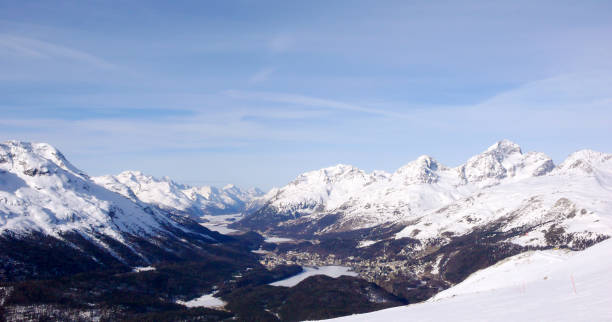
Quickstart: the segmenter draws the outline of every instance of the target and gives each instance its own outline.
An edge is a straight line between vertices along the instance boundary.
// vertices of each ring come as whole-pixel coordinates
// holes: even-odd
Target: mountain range
[[[256,189],[243,190],[231,185],[221,188],[191,186],[129,170],[116,175],[91,177],[70,163],[62,153],[49,144],[10,141],[0,144],[0,281],[18,284],[0,284],[0,316],[7,306],[15,317],[27,303],[64,303],[67,296],[75,309],[91,302],[114,318],[141,317],[143,311],[176,310],[176,301],[216,292],[225,300],[231,313],[211,310],[195,312],[196,316],[224,316],[229,319],[252,316],[262,320],[325,318],[424,301],[444,290],[461,290],[478,276],[471,274],[506,260],[513,262],[522,255],[556,250],[581,251],[612,236],[612,154],[581,149],[557,165],[541,151],[524,153],[517,144],[503,139],[457,167],[447,167],[428,155],[422,156],[391,173],[380,171],[367,172],[352,166],[342,164],[301,174],[289,184],[265,193]],[[265,284],[300,271],[300,266],[331,265],[347,266],[360,276],[335,279],[314,276],[288,289]],[[247,233],[228,236],[209,230],[202,225],[212,216],[241,214],[230,227]],[[362,304],[339,306],[332,300],[337,289],[348,291],[342,301]],[[124,305],[134,297],[147,298],[147,303]],[[280,236],[275,242],[260,235]],[[293,299],[290,305],[280,299],[289,296]],[[301,304],[308,302],[308,309],[298,310]],[[84,279],[77,274],[95,274]],[[118,303],[114,294],[124,294]],[[28,284],[30,280],[51,281]]]
[[[195,187],[177,183],[168,177],[158,178],[144,174],[139,171],[125,171],[117,175],[108,175],[91,178],[94,182],[110,190],[121,194],[135,201],[141,201],[175,213],[187,215],[195,219],[205,215],[216,215],[242,213],[255,207],[251,201],[263,195],[262,191],[256,188],[252,188],[248,190],[243,190],[233,185],[229,184],[220,189],[212,186],[201,186]]]
[[[608,215],[612,210],[612,155],[588,150],[577,151],[556,167],[551,158],[540,152],[523,153],[517,144],[504,140],[494,144],[482,153],[472,157],[466,163],[453,168],[445,166],[429,156],[422,156],[391,173],[376,171],[369,173],[352,166],[339,165],[302,174],[286,186],[268,193],[269,198],[261,209],[247,216],[237,225],[280,234],[285,232],[316,235],[370,228],[382,225],[394,224],[406,226],[394,235],[396,239],[409,237],[425,242],[465,234],[477,228],[497,223],[501,232],[519,230],[523,233],[512,238],[512,242],[524,246],[543,246],[554,243],[553,239],[563,240],[569,246],[579,245],[588,240],[596,240],[612,234],[612,223]],[[556,238],[547,238],[546,232],[553,232]]]
[[[8,141],[0,145],[0,244],[3,250],[0,254],[0,278],[9,280],[30,277],[56,276],[99,268],[117,266],[145,266],[162,260],[186,258],[199,252],[202,245],[221,243],[230,239],[226,236],[213,232],[186,217],[171,213],[135,198],[129,198],[104,188],[70,163],[61,152],[48,144]]]
[[[273,263],[298,263],[304,265],[318,265],[328,263],[352,267],[361,276],[382,286],[390,292],[412,303],[424,300],[462,281],[473,273],[508,257],[529,251],[557,248],[581,250],[609,238],[612,232],[612,155],[590,150],[577,151],[556,166],[546,154],[535,152],[523,153],[519,145],[503,139],[458,167],[447,167],[428,156],[423,156],[392,173],[377,171],[369,173],[352,166],[340,165],[304,173],[285,186],[269,192],[263,207],[230,226],[237,229],[252,229],[263,233],[298,239],[296,243],[270,248],[267,260]]]

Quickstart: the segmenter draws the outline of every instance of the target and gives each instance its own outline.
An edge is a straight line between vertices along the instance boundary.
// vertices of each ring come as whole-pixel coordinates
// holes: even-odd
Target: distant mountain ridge
[[[138,200],[158,207],[165,210],[188,215],[195,219],[204,215],[213,215],[241,213],[249,209],[251,201],[263,195],[262,191],[256,188],[244,190],[230,184],[220,189],[215,187],[207,186],[196,187],[178,183],[167,177],[159,178],[144,174],[139,171],[125,171],[117,175],[108,175],[95,177],[91,179],[98,184],[110,190],[121,194],[135,201]]]
[[[349,165],[340,165],[304,173],[287,185],[269,194],[264,206],[241,221],[236,226],[272,231],[281,234],[285,232],[303,232],[319,234],[356,230],[384,224],[400,224],[408,227],[397,236],[424,239],[437,239],[442,233],[459,234],[503,218],[513,218],[505,229],[539,223],[545,218],[544,213],[572,211],[584,212],[570,218],[548,218],[548,225],[560,225],[564,230],[587,236],[610,235],[612,231],[606,217],[600,218],[612,211],[612,199],[609,194],[612,189],[612,155],[588,150],[577,151],[557,167],[545,153],[535,152],[523,153],[518,145],[506,139],[494,144],[482,153],[472,157],[464,164],[453,168],[444,166],[430,156],[422,156],[391,173],[376,171],[369,173]],[[546,245],[542,234],[533,241],[520,243]]]

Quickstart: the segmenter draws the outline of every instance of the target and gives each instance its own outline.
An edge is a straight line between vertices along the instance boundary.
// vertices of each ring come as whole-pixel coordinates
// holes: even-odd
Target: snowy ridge
[[[569,252],[561,250],[536,251],[516,255],[475,273],[462,282],[438,294],[427,302],[335,319],[333,321],[404,321],[408,320],[429,321],[440,321],[452,319],[454,321],[514,321],[520,320],[535,321],[608,321],[612,315],[612,297],[608,294],[612,283],[612,277],[609,273],[612,268],[612,241],[608,240],[579,252]]]
[[[161,208],[165,210],[187,214],[197,218],[205,215],[239,213],[245,211],[253,199],[264,194],[256,188],[244,191],[232,185],[228,185],[220,189],[209,186],[194,187],[177,183],[166,177],[162,178],[156,178],[152,176],[146,175],[139,171],[125,171],[115,176],[109,175],[91,178],[92,180],[110,190],[121,194],[133,200],[138,200]]]
[[[597,240],[612,235],[612,197],[612,155],[586,150],[574,153],[556,168],[549,156],[538,152],[523,153],[518,145],[506,139],[494,144],[482,153],[471,158],[464,164],[454,168],[448,168],[429,156],[422,156],[391,174],[380,171],[368,173],[351,166],[341,165],[305,173],[289,184],[272,194],[263,208],[245,219],[242,223],[262,229],[278,224],[278,230],[295,225],[314,224],[330,215],[338,216],[332,224],[327,223],[318,229],[318,233],[352,230],[390,223],[402,223],[408,226],[395,237],[408,237],[422,240],[426,244],[435,239],[439,239],[444,232],[448,236],[465,234],[478,227],[493,225],[502,231],[524,230],[530,232],[511,241],[520,245],[540,246],[564,243],[572,247],[585,240]],[[266,225],[257,226],[258,220]]]
[[[160,239],[179,239],[178,234],[190,234],[197,238],[216,241],[202,228],[194,230],[189,226],[172,219],[166,214],[143,203],[134,201],[114,192],[108,190],[90,180],[88,176],[69,163],[59,151],[47,144],[9,141],[0,145],[0,236],[27,237],[36,232],[63,240],[66,235],[75,233],[119,258],[123,260],[122,256],[115,252],[110,244],[120,243],[137,256],[141,256],[147,249],[140,249],[129,241],[135,238]],[[146,255],[140,259],[147,263]]]

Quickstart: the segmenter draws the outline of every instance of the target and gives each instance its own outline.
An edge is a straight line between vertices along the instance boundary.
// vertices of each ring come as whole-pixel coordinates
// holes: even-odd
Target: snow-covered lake
[[[279,237],[271,236],[265,236],[264,235],[265,239],[264,241],[268,243],[283,243],[290,242],[294,241],[294,239],[288,238]]]
[[[216,231],[222,234],[227,234],[238,233],[239,230],[232,229],[227,227],[228,225],[241,219],[243,215],[239,214],[230,214],[228,215],[210,215],[202,216],[201,218],[208,221],[200,223],[203,226],[213,231]]]
[[[340,266],[323,266],[319,267],[303,267],[304,271],[296,275],[286,279],[271,283],[268,285],[277,286],[291,287],[296,285],[303,280],[311,276],[318,275],[326,275],[335,278],[345,275],[348,276],[357,276],[358,274],[352,271],[350,267]]]
[[[151,266],[145,266],[147,267],[142,266],[144,267],[134,267],[133,270],[134,272],[138,272],[151,271],[155,270],[155,267]]]
[[[233,234],[240,233],[240,231],[235,229],[228,228],[227,226],[233,223],[242,219],[242,214],[231,214],[227,215],[209,215],[203,216],[200,218],[207,221],[199,223],[205,227],[213,231],[218,232],[222,234]],[[263,235],[265,242],[270,243],[282,243],[291,242],[295,239],[280,237]]]
[[[184,305],[188,307],[198,307],[217,308],[225,306],[227,302],[225,302],[219,298],[214,297],[215,292],[210,294],[206,294],[200,297],[193,299],[189,301],[177,301],[178,304]]]

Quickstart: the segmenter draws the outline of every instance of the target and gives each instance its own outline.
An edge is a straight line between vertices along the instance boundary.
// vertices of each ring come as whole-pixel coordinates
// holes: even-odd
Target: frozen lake
[[[351,271],[351,267],[339,266],[322,266],[320,267],[303,267],[304,271],[292,277],[268,284],[274,286],[278,286],[291,287],[296,285],[303,280],[311,276],[318,275],[326,275],[335,278],[345,275],[346,276],[359,276],[356,272]]]
[[[189,301],[177,301],[178,304],[184,305],[188,307],[200,307],[215,308],[219,308],[225,306],[227,302],[225,302],[219,298],[214,297],[215,292],[210,294],[206,294],[200,297],[193,299]]]
[[[155,270],[155,267],[149,266],[145,266],[147,267],[134,267],[133,270],[134,272],[138,272],[151,271]]]
[[[199,223],[203,226],[213,231],[216,231],[222,234],[229,234],[241,232],[240,231],[233,229],[227,227],[228,225],[241,219],[243,215],[239,214],[231,214],[227,215],[214,215],[216,216],[210,215],[200,217],[208,222]]]
[[[294,239],[281,237],[268,236],[264,236],[265,238],[265,240],[264,241],[268,243],[283,243],[290,242],[294,241]]]

